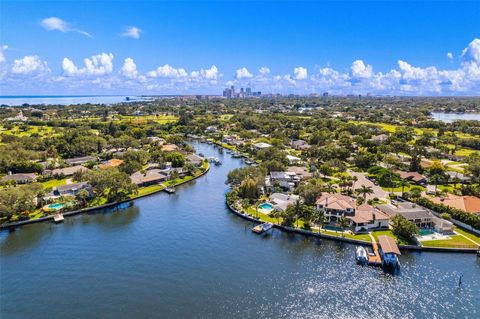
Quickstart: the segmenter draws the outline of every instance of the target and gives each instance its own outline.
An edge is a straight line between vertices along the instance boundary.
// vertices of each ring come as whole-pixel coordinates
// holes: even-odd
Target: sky
[[[304,94],[328,92],[332,94],[418,95],[480,95],[480,2],[389,1],[372,2],[312,1],[303,2],[275,1],[216,1],[212,2],[196,1],[36,1],[32,2],[0,0],[0,95],[169,94],[221,94],[224,87],[233,85],[237,88],[248,86],[263,93]]]

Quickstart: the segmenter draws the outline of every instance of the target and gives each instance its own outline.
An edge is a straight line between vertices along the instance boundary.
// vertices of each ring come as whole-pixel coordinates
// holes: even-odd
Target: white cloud
[[[372,76],[373,72],[372,66],[367,64],[367,65],[361,60],[357,60],[352,63],[351,68],[352,76],[355,78],[369,78]]]
[[[6,60],[4,52],[8,49],[8,46],[6,45],[1,45],[0,48],[0,64],[4,63]]]
[[[480,39],[476,38],[470,43],[469,43],[468,47],[463,50],[462,53],[462,59],[466,62],[470,62],[479,63],[480,65]]]
[[[36,74],[47,73],[51,71],[48,67],[47,62],[43,61],[36,55],[26,56],[21,59],[15,59],[11,71],[14,74],[23,74],[21,75],[36,73]]]
[[[151,71],[147,73],[148,76],[154,78],[158,77],[161,78],[168,78],[172,79],[177,78],[184,78],[188,76],[188,75],[185,69],[181,68],[174,68],[168,64],[159,67],[155,70]]]
[[[197,80],[202,79],[210,80],[214,81],[218,80],[219,76],[219,72],[217,66],[213,65],[208,69],[202,69],[198,71],[192,71],[190,74],[191,79]]]
[[[259,73],[264,76],[268,75],[270,73],[270,69],[267,67],[264,66],[259,69]]]
[[[57,17],[48,17],[50,18],[46,18],[41,21],[41,26],[50,31],[56,30],[59,31],[66,33],[67,32],[76,32],[91,38],[93,37],[87,32],[79,29],[71,28],[70,24],[67,22]]]
[[[294,70],[294,78],[297,80],[304,80],[308,78],[308,73],[306,68],[302,67],[295,67]]]
[[[84,58],[84,68],[79,68],[75,65],[73,61],[65,57],[62,63],[62,67],[64,75],[69,76],[100,76],[112,73],[113,67],[113,59],[114,57],[112,53],[102,53],[88,58]]]
[[[246,67],[242,67],[242,68],[236,70],[235,78],[238,79],[248,78],[252,78],[253,76],[248,70]]]
[[[120,71],[120,74],[128,78],[136,78],[138,74],[137,67],[133,59],[131,58],[126,58],[124,61],[124,63]]]
[[[452,52],[448,52],[446,55],[448,59],[452,60],[454,57]]]
[[[130,26],[132,27],[126,27],[124,32],[120,35],[123,37],[129,37],[135,39],[139,39],[142,32],[142,30],[134,26]]]

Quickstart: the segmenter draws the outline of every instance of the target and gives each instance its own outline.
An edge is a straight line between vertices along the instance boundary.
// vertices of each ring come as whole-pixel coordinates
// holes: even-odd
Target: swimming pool
[[[263,203],[258,207],[261,209],[269,211],[273,210],[273,205],[269,203]]]
[[[58,210],[64,207],[66,205],[62,203],[54,203],[56,204],[51,204],[46,207],[49,209],[54,210]]]
[[[420,229],[419,232],[420,235],[423,236],[435,234],[433,233],[435,232],[429,229]]]

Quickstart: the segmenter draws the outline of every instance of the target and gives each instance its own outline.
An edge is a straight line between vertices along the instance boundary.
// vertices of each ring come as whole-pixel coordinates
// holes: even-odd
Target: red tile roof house
[[[447,206],[465,211],[469,213],[476,214],[480,214],[480,198],[475,196],[460,196],[449,194],[445,197],[436,197],[431,200],[438,204],[442,204]]]
[[[364,232],[373,229],[388,229],[389,221],[389,217],[372,206],[367,204],[364,204],[357,206],[356,201],[354,198],[344,195],[336,193],[332,194],[328,193],[324,193],[316,200],[316,210],[323,210],[329,222],[336,222],[340,217],[344,217],[350,220],[350,225],[355,232]]]

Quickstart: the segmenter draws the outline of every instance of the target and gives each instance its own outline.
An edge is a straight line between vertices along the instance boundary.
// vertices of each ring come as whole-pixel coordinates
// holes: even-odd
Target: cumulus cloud
[[[370,78],[373,74],[373,70],[371,65],[366,64],[361,60],[357,60],[352,63],[351,68],[352,76],[355,78]]]
[[[248,70],[246,67],[242,67],[242,68],[236,70],[235,77],[237,79],[252,78],[253,76]]]
[[[264,66],[259,69],[259,74],[265,76],[269,74],[270,73],[270,69],[267,67]]]
[[[131,27],[126,27],[124,31],[121,35],[123,37],[127,37],[135,39],[139,39],[142,32],[142,30],[134,26],[129,26]]]
[[[214,81],[218,80],[219,76],[219,72],[217,66],[213,65],[208,69],[202,69],[198,71],[193,71],[190,73],[190,77],[195,80],[205,79]]]
[[[8,49],[8,46],[6,45],[0,45],[0,64],[4,63],[6,60],[4,52]]]
[[[448,59],[452,60],[454,57],[452,52],[448,52],[446,55]]]
[[[294,78],[297,80],[304,80],[308,78],[308,73],[306,68],[302,67],[295,67],[294,70]]]
[[[175,68],[169,65],[170,64],[166,64],[164,65],[159,67],[155,70],[151,71],[147,73],[148,76],[154,78],[158,77],[159,78],[168,78],[172,79],[179,78],[183,78],[187,77],[188,74],[185,69],[181,68]]]
[[[57,17],[50,17],[42,20],[40,24],[43,27],[47,30],[52,31],[54,30],[59,31],[64,33],[69,32],[76,32],[88,37],[92,38],[92,36],[87,32],[79,29],[73,28],[71,27],[69,23]]]
[[[68,58],[64,58],[62,63],[62,67],[64,75],[69,76],[100,76],[112,73],[113,67],[113,59],[114,57],[112,53],[100,53],[102,54],[95,55],[90,58],[84,58],[84,68],[79,68],[75,65],[73,61]]]
[[[124,63],[120,71],[120,74],[128,78],[136,78],[138,74],[137,67],[133,59],[129,57],[124,60]]]
[[[14,74],[21,74],[23,75],[36,73],[35,74],[47,73],[51,71],[48,67],[47,62],[43,61],[39,57],[35,55],[26,56],[21,59],[15,59],[11,71]]]
[[[480,39],[476,38],[462,51],[462,58],[465,62],[469,62],[480,63]]]

